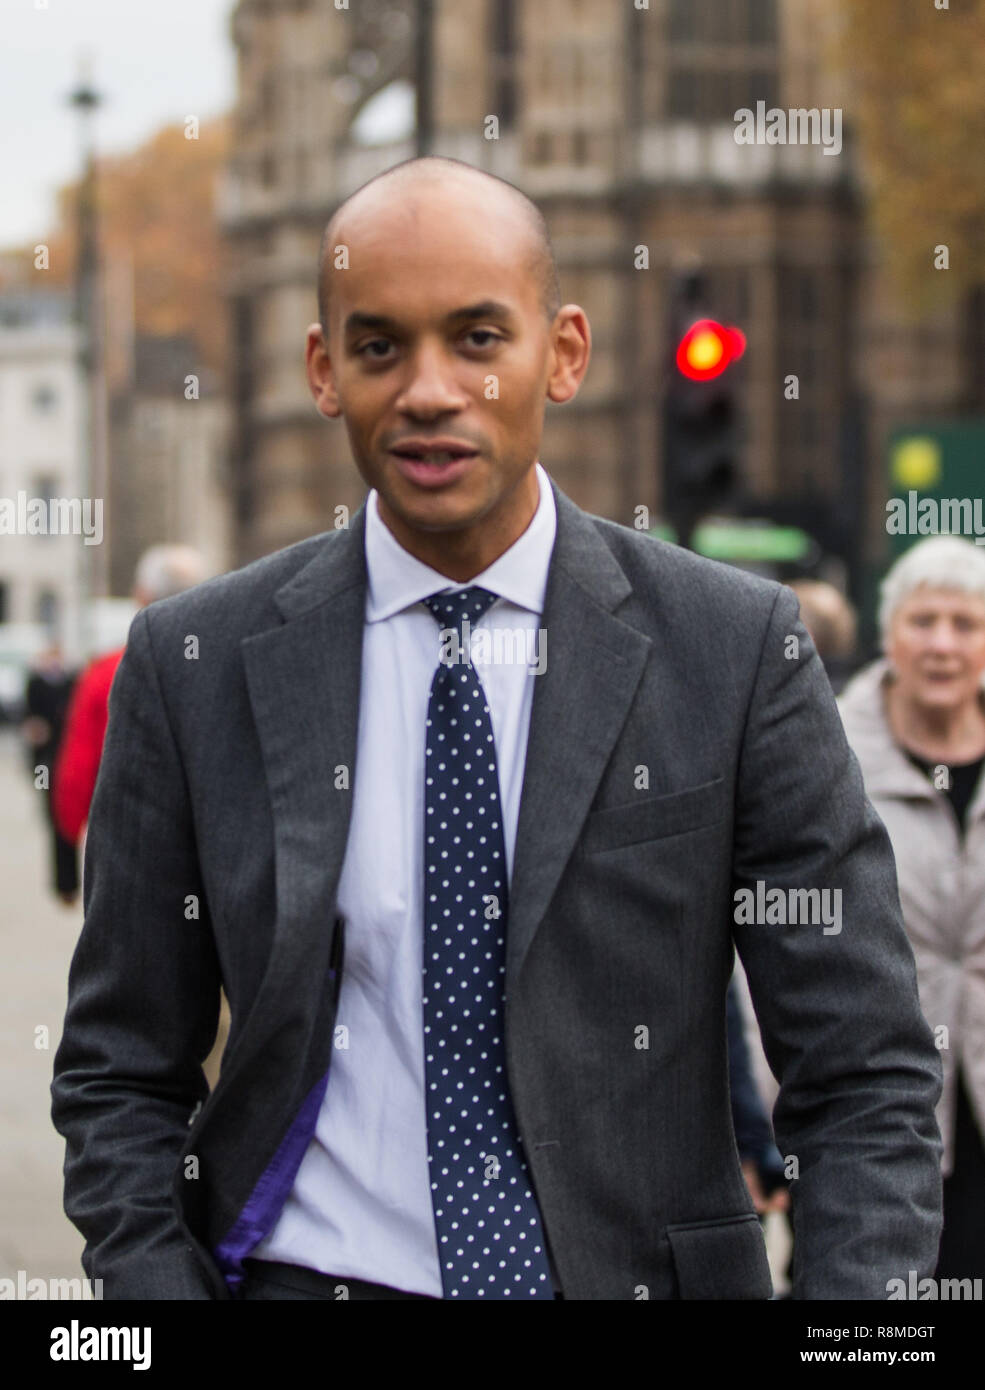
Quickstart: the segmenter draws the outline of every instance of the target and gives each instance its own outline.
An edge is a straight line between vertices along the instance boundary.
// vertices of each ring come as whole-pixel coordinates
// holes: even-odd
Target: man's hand
[[[753,1161],[749,1160],[742,1163],[742,1172],[757,1214],[764,1215],[773,1212],[784,1212],[789,1210],[789,1193],[784,1185],[777,1186],[769,1197],[765,1197],[759,1175],[757,1166]]]

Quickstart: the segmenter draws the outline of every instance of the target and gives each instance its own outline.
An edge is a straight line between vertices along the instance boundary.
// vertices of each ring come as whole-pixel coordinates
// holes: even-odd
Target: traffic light
[[[681,339],[676,352],[676,365],[683,376],[694,381],[708,381],[722,374],[732,361],[742,356],[746,345],[745,334],[733,327],[726,327],[710,319],[699,319],[689,328]]]
[[[681,545],[690,546],[692,534],[702,516],[726,506],[739,490],[738,433],[740,409],[735,374],[729,367],[744,353],[746,340],[740,329],[724,325],[703,313],[704,287],[700,275],[692,274],[678,285],[670,319],[671,349],[664,409],[664,511],[675,528]]]

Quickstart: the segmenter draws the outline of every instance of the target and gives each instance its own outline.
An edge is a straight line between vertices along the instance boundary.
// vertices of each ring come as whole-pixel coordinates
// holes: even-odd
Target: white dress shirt
[[[524,533],[497,560],[465,585],[451,581],[404,550],[380,518],[375,489],[366,501],[365,547],[368,581],[362,653],[361,692],[351,822],[338,890],[337,910],[346,919],[345,958],[329,1080],[314,1134],[276,1225],[251,1255],[439,1297],[442,1289],[428,1168],[422,1016],[424,776],[425,726],[430,687],[439,660],[439,624],[420,600],[434,593],[479,585],[501,596],[474,626],[472,658],[489,703],[498,763],[508,881],[511,875],[535,676],[546,662],[546,638],[540,623],[556,526],[555,504],[547,473],[535,464],[540,491],[538,509]],[[483,651],[478,635],[490,631]]]

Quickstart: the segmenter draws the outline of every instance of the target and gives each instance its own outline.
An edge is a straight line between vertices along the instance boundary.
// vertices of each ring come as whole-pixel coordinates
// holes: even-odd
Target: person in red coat
[[[116,669],[125,649],[121,648],[92,661],[77,682],[68,712],[66,730],[56,763],[53,787],[53,806],[56,825],[61,835],[73,844],[78,842],[87,819],[98,771],[108,718],[108,695]]]
[[[79,841],[86,823],[98,773],[108,719],[108,698],[115,672],[124,652],[123,647],[93,660],[77,681],[67,713],[65,729],[55,765],[52,788],[52,800],[55,823],[62,836],[73,843]],[[141,557],[136,569],[133,596],[140,607],[190,588],[207,576],[200,553],[186,545],[159,545],[150,548]]]

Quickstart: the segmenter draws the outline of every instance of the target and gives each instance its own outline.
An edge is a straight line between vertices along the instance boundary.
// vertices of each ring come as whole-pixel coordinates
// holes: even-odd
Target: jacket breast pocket
[[[583,852],[592,853],[615,849],[653,839],[678,835],[718,823],[726,816],[727,796],[723,777],[713,781],[672,793],[638,799],[628,803],[596,810],[589,815],[584,826],[580,842]]]
[[[666,1232],[670,1244],[681,1298],[689,1300],[765,1300],[771,1297],[773,1289],[765,1242],[759,1220],[753,1213],[727,1219],[680,1224],[667,1227]]]

